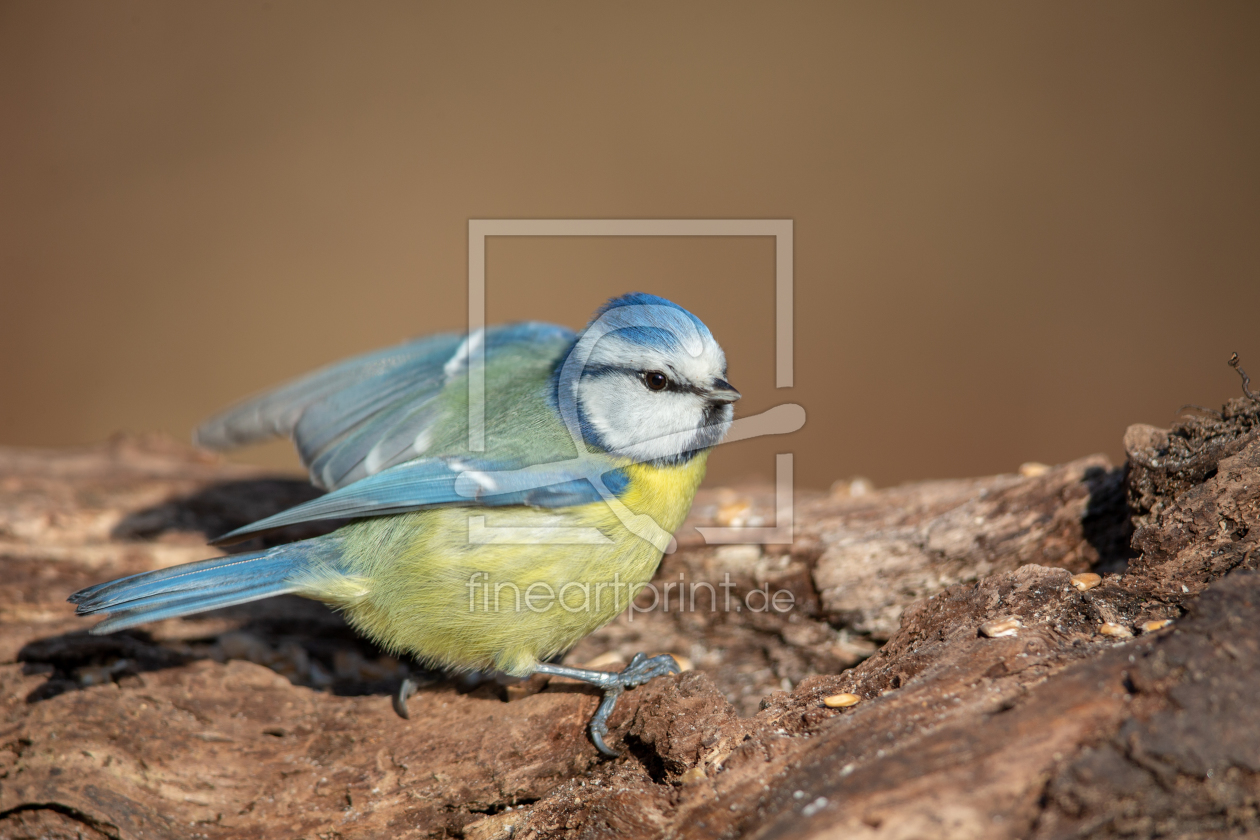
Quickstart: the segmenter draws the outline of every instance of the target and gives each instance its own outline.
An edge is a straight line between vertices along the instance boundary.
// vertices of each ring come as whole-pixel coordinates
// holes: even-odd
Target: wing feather
[[[575,337],[570,329],[550,324],[530,322],[494,327],[468,335],[459,332],[434,335],[335,364],[245,402],[205,422],[194,435],[195,442],[212,449],[227,449],[281,435],[291,435],[315,485],[335,490],[424,455],[431,445],[451,442],[433,440],[434,427],[445,419],[445,409],[457,401],[447,399],[452,387],[465,387],[468,364],[479,344],[484,342],[486,363],[559,354]]]
[[[198,445],[215,450],[226,450],[279,436],[291,435],[306,411],[312,406],[367,379],[373,379],[399,366],[425,367],[437,361],[439,368],[464,338],[460,333],[446,333],[426,337],[333,364],[249,399],[205,421],[194,433],[194,440]]]
[[[310,521],[359,518],[386,515],[451,504],[492,507],[525,504],[538,507],[568,507],[600,501],[606,493],[621,495],[629,480],[621,466],[605,456],[592,456],[559,463],[525,467],[482,460],[474,461],[454,457],[417,460],[396,466],[313,500],[221,536],[215,543],[222,545],[242,540],[259,533]]]
[[[207,422],[197,431],[197,442],[221,449],[278,434],[291,434],[315,484],[333,490],[327,495],[227,534],[218,543],[237,542],[257,533],[309,521],[380,516],[443,505],[564,507],[590,503],[624,490],[627,479],[616,463],[604,456],[577,456],[578,450],[550,403],[546,386],[556,363],[576,336],[568,328],[532,322],[497,327],[467,335],[451,333],[426,338],[334,365],[253,399]],[[487,374],[487,438],[492,444],[490,453],[467,453],[467,375],[469,363],[483,348]]]

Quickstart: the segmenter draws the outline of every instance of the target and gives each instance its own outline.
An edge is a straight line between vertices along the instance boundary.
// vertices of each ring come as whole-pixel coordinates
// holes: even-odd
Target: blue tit
[[[313,482],[328,494],[227,534],[220,544],[312,520],[349,519],[351,524],[320,537],[127,577],[79,591],[70,597],[80,615],[107,614],[93,634],[290,593],[321,601],[340,611],[352,626],[387,650],[451,671],[498,671],[518,678],[540,673],[586,681],[605,693],[589,729],[600,752],[616,756],[605,742],[607,718],[622,691],[678,669],[671,656],[637,657],[620,674],[554,664],[574,643],[617,616],[652,577],[671,538],[689,511],[711,448],[727,433],[739,392],[728,383],[724,352],[699,318],[664,298],[636,292],[608,301],[580,333],[545,323],[521,323],[427,337],[335,364],[228,410],[199,427],[194,440],[205,448],[226,449],[280,435],[291,435]],[[412,685],[406,681],[394,703],[404,717]]]

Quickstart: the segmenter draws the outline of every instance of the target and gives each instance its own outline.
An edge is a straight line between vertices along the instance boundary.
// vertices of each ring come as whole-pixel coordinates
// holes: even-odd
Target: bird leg
[[[430,668],[421,668],[418,672],[414,671],[406,676],[392,698],[392,704],[395,711],[401,718],[410,719],[407,701],[421,689],[446,680],[454,680],[461,694],[473,690],[487,681],[492,681],[504,686],[514,685],[522,682],[522,678],[510,676],[504,673],[492,670],[463,672],[436,671]],[[565,653],[559,653],[548,662],[556,663],[563,659]]]
[[[393,707],[396,713],[401,717],[409,720],[410,716],[407,706],[408,699],[418,691],[420,685],[408,675],[402,682],[398,690],[393,698]]]
[[[398,715],[406,720],[410,718],[407,701],[421,689],[436,684],[443,679],[443,674],[427,669],[421,669],[417,675],[409,675],[405,677],[392,699],[393,708]]]
[[[621,672],[611,672],[571,667],[548,662],[540,663],[534,672],[554,676],[566,677],[591,684],[603,690],[604,695],[589,724],[589,735],[600,753],[609,758],[616,758],[620,754],[606,745],[607,721],[615,707],[617,700],[625,690],[643,685],[655,677],[679,673],[680,669],[675,659],[668,653],[649,658],[644,653],[637,653]],[[410,718],[406,701],[419,690],[435,680],[414,679],[407,676],[392,699],[395,711],[403,718]]]
[[[609,672],[571,667],[549,663],[541,663],[537,666],[536,673],[570,678],[591,684],[603,690],[604,695],[589,724],[589,733],[592,741],[600,753],[609,758],[616,758],[620,754],[607,746],[605,739],[607,735],[607,721],[618,699],[625,690],[641,686],[655,677],[680,673],[679,665],[671,655],[665,654],[649,658],[638,652],[621,672]]]

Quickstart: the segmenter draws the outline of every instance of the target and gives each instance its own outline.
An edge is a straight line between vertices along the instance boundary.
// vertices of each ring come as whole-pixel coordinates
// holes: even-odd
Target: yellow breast
[[[683,523],[705,470],[708,453],[702,453],[683,466],[661,468],[640,464],[626,466],[629,481],[618,505],[600,502],[567,509],[448,507],[362,521],[347,526],[344,563],[303,581],[305,594],[341,607],[351,624],[386,647],[444,667],[458,669],[494,669],[517,675],[530,674],[539,661],[563,652],[626,609],[639,587],[651,580],[662,556],[661,546],[636,535],[623,524],[626,515],[649,518],[669,535]]]
[[[679,528],[689,512],[696,491],[705,474],[708,452],[701,452],[685,464],[673,467],[656,467],[646,464],[634,464],[624,468],[630,477],[626,492],[622,496],[621,501],[634,512],[652,517],[665,531],[672,534]]]

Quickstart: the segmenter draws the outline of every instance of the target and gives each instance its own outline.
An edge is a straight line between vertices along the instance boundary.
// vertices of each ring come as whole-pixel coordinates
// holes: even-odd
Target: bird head
[[[579,427],[585,444],[640,462],[675,465],[720,442],[730,426],[739,392],[726,381],[727,367],[723,351],[702,321],[685,309],[661,297],[635,292],[608,301],[579,335],[559,371],[557,395],[569,428]]]

